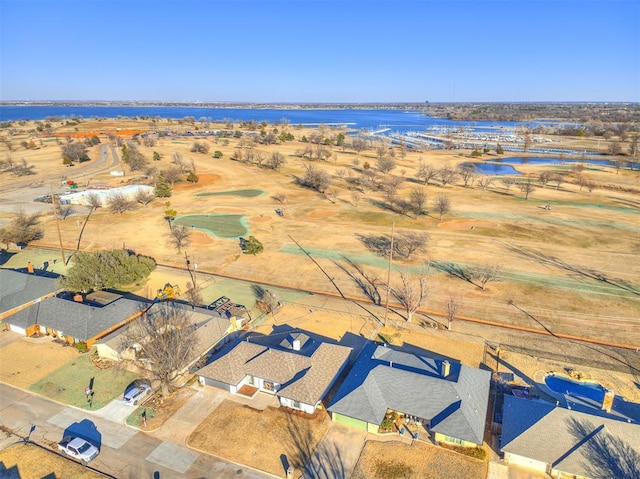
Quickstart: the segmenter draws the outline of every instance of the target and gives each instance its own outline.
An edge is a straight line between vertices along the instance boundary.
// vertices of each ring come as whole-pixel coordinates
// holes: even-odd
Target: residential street
[[[118,479],[159,478],[190,478],[213,477],[224,479],[233,478],[259,479],[271,476],[194,451],[181,444],[155,438],[157,434],[145,434],[125,425],[122,409],[117,401],[94,414],[74,408],[64,406],[5,384],[0,383],[0,415],[3,428],[14,431],[22,437],[28,435],[31,427],[36,426],[30,437],[31,442],[45,446],[55,446],[69,426],[80,423],[84,426],[91,423],[95,428],[93,433],[100,441],[100,455],[89,466]],[[175,430],[180,425],[173,421],[170,425],[172,432],[161,435],[166,438],[184,438],[190,431]],[[0,449],[19,441],[20,437],[11,436],[0,439]],[[183,428],[195,428],[196,424],[184,424]]]

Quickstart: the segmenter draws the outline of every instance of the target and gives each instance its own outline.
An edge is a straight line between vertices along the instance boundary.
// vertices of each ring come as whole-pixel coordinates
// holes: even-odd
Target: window
[[[300,409],[301,407],[301,405],[299,401],[293,401],[293,407],[297,409]]]

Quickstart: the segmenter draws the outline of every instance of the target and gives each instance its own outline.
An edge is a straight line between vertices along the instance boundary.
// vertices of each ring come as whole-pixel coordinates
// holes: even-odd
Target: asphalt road
[[[28,435],[31,428],[36,426],[30,436],[31,442],[53,448],[70,426],[81,424],[86,428],[94,428],[91,435],[99,438],[101,451],[98,457],[90,463],[90,467],[119,479],[137,479],[148,478],[159,479],[182,478],[259,479],[272,477],[271,476],[197,452],[179,444],[160,439],[127,426],[120,420],[113,420],[108,411],[95,414],[62,405],[19,389],[0,383],[0,420],[3,427],[17,433],[0,441],[0,450]],[[120,417],[118,403],[111,408],[115,416]]]
[[[101,144],[97,160],[87,163],[68,168],[61,166],[60,172],[53,175],[40,176],[36,179],[28,176],[18,182],[8,185],[0,184],[0,211],[14,212],[21,208],[28,214],[35,213],[52,212],[52,204],[35,202],[34,198],[50,194],[52,190],[56,194],[62,194],[69,189],[66,185],[61,185],[61,180],[68,176],[90,180],[91,176],[115,169],[119,163],[117,149],[111,144]],[[111,148],[111,154],[108,153]]]

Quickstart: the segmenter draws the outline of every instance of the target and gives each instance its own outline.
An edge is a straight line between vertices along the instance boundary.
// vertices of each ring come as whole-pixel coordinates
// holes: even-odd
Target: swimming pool
[[[587,398],[599,402],[603,401],[605,393],[605,389],[600,384],[591,382],[579,381],[581,382],[575,381],[565,377],[551,374],[545,377],[545,383],[550,389],[558,393]]]

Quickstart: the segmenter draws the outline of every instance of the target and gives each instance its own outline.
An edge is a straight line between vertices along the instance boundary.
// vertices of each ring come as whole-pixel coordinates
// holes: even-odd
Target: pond
[[[550,374],[545,377],[545,384],[552,390],[561,394],[567,394],[571,396],[581,397],[590,399],[600,403],[604,400],[605,390],[599,383],[580,381],[575,381],[563,376]]]
[[[246,224],[245,215],[229,214],[196,214],[194,215],[188,215],[178,216],[173,223],[177,225],[200,229],[221,238],[238,238],[246,235],[248,231]]]
[[[536,165],[565,165],[574,166],[578,164],[604,166],[615,166],[613,162],[606,160],[597,160],[592,158],[581,160],[562,158],[557,157],[555,158],[542,158],[536,157],[532,158],[522,157],[509,157],[505,158],[492,159],[491,162],[519,165],[523,164]]]
[[[504,164],[488,163],[463,163],[460,167],[473,167],[478,174],[489,175],[520,175],[521,173],[516,170],[513,166]]]

